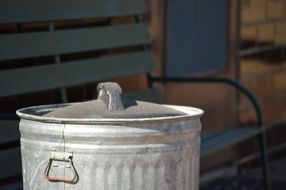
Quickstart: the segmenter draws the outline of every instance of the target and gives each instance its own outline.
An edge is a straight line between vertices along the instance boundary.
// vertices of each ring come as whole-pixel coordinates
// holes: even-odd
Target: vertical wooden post
[[[165,50],[165,14],[166,16],[165,9],[165,0],[148,0],[148,1],[150,8],[150,32],[152,39],[152,49],[154,52],[156,57],[155,62],[156,60],[157,69],[154,75],[160,75],[164,74]]]
[[[65,88],[60,88],[61,97],[63,102],[65,103],[68,102],[67,93]],[[60,58],[59,55],[55,55],[55,64],[60,64],[61,60],[60,62]],[[49,29],[50,31],[54,31],[54,23],[50,22],[49,25]]]

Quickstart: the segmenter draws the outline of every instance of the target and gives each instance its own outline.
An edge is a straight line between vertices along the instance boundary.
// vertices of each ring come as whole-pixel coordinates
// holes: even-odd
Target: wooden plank
[[[201,150],[201,155],[202,157],[218,151],[228,147],[230,147],[243,141],[250,138],[255,136],[262,132],[261,128],[255,127],[246,127],[244,128],[239,128],[228,130],[222,131],[221,130],[219,136],[218,133],[217,133],[209,138],[208,132],[202,135]]]
[[[0,174],[0,180],[3,179],[14,176],[20,175],[22,171],[21,164],[21,158],[20,147],[15,148],[6,150],[4,150],[0,151],[0,161],[1,165]]]
[[[158,68],[157,68],[155,73],[153,73],[153,74],[160,76],[164,75],[164,71],[165,57],[166,57],[165,52],[165,47],[166,35],[165,37],[166,31],[165,33],[166,25],[166,17],[167,13],[165,7],[167,3],[166,1],[158,0],[147,0],[148,3],[150,7],[150,33],[152,40],[152,48],[156,56],[156,64]]]
[[[139,24],[131,24],[91,28],[67,30],[44,32],[13,34],[0,35],[0,60],[4,60],[33,57],[55,55],[67,53],[81,52],[95,50],[101,50],[111,48],[125,47],[143,44],[150,44],[150,38],[148,32],[148,25],[144,22]]]
[[[79,19],[108,17],[131,15],[140,14],[144,14],[147,9],[146,4],[144,0],[81,0],[80,2],[76,0],[59,0],[61,1],[53,0],[48,1],[42,0],[28,0],[22,1],[12,0],[6,1],[1,1],[0,12],[0,23],[18,23],[25,22],[48,21],[56,20]]]
[[[0,146],[1,148],[1,144],[5,144],[11,142],[11,141],[15,141],[19,140],[20,136],[19,129],[19,120],[0,120]]]
[[[92,82],[100,80],[105,80],[122,76],[125,76],[142,73],[146,73],[155,70],[153,55],[151,51],[146,51],[144,52],[138,52],[121,55],[105,57],[94,59],[83,60],[58,64],[45,65],[26,68],[7,70],[0,71],[0,97],[44,90],[45,90],[81,84]]]
[[[0,186],[0,189],[3,190],[23,190],[23,182],[16,182],[14,183],[2,186]]]
[[[158,89],[145,89],[147,90],[142,90],[134,92],[131,92],[124,95],[124,97],[129,99],[145,101],[157,103],[161,103],[162,102],[162,98],[161,93]]]
[[[212,138],[214,138],[221,134],[221,131],[213,131],[209,132],[202,132],[202,138],[201,136],[202,141],[206,141]]]

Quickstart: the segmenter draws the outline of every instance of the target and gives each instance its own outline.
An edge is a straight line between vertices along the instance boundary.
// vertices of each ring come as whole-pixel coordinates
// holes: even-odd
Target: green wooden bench
[[[11,0],[3,2],[0,7],[0,24],[15,24],[41,22],[49,22],[49,30],[11,33],[7,34],[0,34],[0,64],[6,64],[13,60],[51,56],[55,59],[53,64],[37,65],[19,68],[0,70],[0,97],[5,97],[61,88],[62,100],[67,102],[67,95],[64,87],[92,83],[98,81],[111,80],[118,77],[140,74],[147,74],[150,84],[157,82],[216,82],[229,84],[246,94],[253,101],[258,114],[258,125],[253,127],[232,129],[225,131],[218,131],[210,133],[203,133],[201,155],[205,156],[236,144],[255,136],[260,137],[263,159],[265,183],[265,189],[267,189],[267,161],[264,128],[258,105],[249,92],[238,83],[227,79],[204,78],[152,78],[149,74],[155,70],[154,55],[149,47],[151,42],[148,30],[148,24],[143,21],[142,17],[149,10],[144,0],[89,0],[75,1],[71,0],[51,1],[28,0],[22,1]],[[19,143],[18,121],[13,114],[2,114],[0,118],[0,189],[21,189],[21,176],[21,161]],[[125,16],[136,16],[136,21],[132,23],[111,25],[93,26],[78,28],[57,29],[54,24],[59,21],[104,18],[122,17]],[[94,52],[112,49],[128,48],[135,47],[131,52],[120,53],[113,55],[87,58],[69,61],[61,61],[61,55],[88,52]],[[138,92],[133,92],[125,96],[143,100],[157,102],[161,100],[160,92],[150,87],[150,89]]]

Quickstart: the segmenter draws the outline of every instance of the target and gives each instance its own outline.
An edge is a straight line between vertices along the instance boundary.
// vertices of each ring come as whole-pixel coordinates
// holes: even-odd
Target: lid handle
[[[119,111],[124,109],[124,108],[121,97],[122,90],[118,83],[112,82],[105,82],[103,83],[99,83],[97,87],[98,95],[98,99],[102,100],[106,107],[109,111]]]

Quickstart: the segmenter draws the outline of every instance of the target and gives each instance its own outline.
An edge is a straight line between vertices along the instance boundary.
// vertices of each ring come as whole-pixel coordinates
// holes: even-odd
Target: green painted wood
[[[150,38],[148,32],[148,25],[144,22],[139,24],[131,24],[101,27],[80,29],[66,30],[42,32],[0,35],[0,60],[5,60],[25,58],[34,57],[54,55],[69,53],[81,52],[95,50],[101,50],[113,48],[125,47],[150,43]]]
[[[23,1],[13,0],[3,1],[2,0],[0,8],[0,23],[20,23],[25,22],[48,21],[57,20],[80,19],[110,17],[130,15],[140,14],[144,14],[147,10],[145,0],[81,0],[80,2],[76,0],[52,0],[48,1],[44,0],[27,0]]]
[[[19,120],[0,120],[0,146],[1,148],[1,144],[10,143],[8,142],[19,140],[20,136],[19,127]]]
[[[63,63],[61,64],[53,64],[33,67],[0,71],[0,90],[0,97],[32,92],[76,85],[102,80],[109,80],[117,77],[150,72],[155,70],[154,59],[153,55],[151,51],[146,51],[144,52],[138,52],[121,55],[104,57],[93,59],[83,60]]]
[[[0,180],[6,178],[13,176],[15,176],[21,174],[22,170],[21,165],[21,158],[20,147],[16,147],[18,148],[7,149],[9,150],[4,150],[0,151],[0,159],[1,167],[0,176]]]
[[[3,190],[23,190],[23,183],[21,182],[14,182],[16,183],[11,183],[7,185],[4,185],[0,186],[0,189]]]
[[[214,138],[222,133],[220,132],[222,131],[213,131],[209,132],[203,132],[202,135],[202,140],[210,140],[208,139]]]
[[[3,190],[23,190],[23,183],[21,182],[14,182],[16,183],[11,183],[7,185],[4,185],[0,186],[0,189]]]
[[[124,95],[123,97],[129,99],[145,101],[157,103],[161,103],[162,101],[162,97],[161,92],[157,89],[145,89],[147,90],[143,90],[132,92],[129,93]]]
[[[238,128],[229,130],[221,131],[220,131],[219,135],[218,132],[209,132],[211,133],[216,133],[215,135],[211,135],[208,133],[203,133],[202,135],[201,150],[201,155],[202,157],[218,151],[228,147],[230,147],[244,141],[257,135],[262,133],[262,132],[261,128],[255,127],[247,127],[243,128]]]

